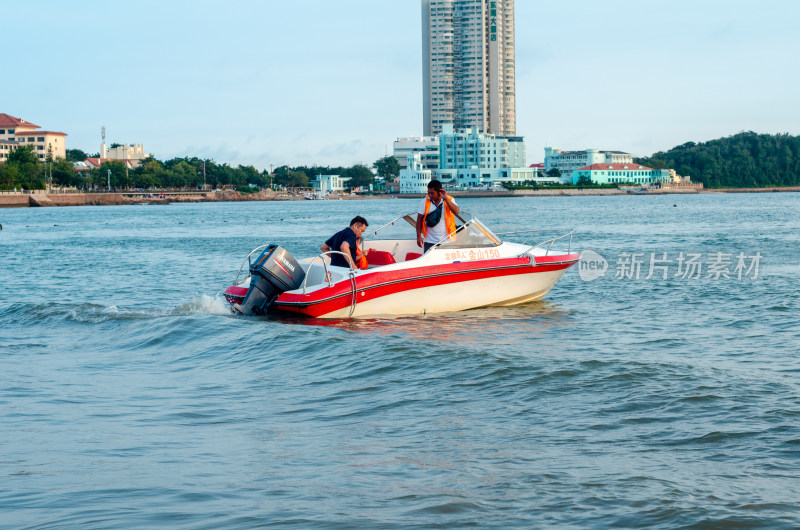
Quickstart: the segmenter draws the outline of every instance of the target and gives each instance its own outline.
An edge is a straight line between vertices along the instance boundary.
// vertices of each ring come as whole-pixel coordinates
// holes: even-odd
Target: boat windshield
[[[443,241],[438,246],[441,248],[467,248],[494,247],[501,244],[500,239],[474,217],[466,223],[458,228],[454,236]]]

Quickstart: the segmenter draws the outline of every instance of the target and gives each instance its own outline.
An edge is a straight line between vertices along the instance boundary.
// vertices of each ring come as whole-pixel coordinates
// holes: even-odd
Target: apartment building
[[[469,127],[462,132],[455,132],[452,125],[446,124],[439,138],[440,149],[440,169],[459,169],[475,167],[493,169],[513,167],[518,168],[525,167],[525,147],[523,138],[514,136],[504,136],[482,133]]]
[[[460,190],[493,187],[505,182],[518,183],[541,180],[538,168],[526,167],[525,160],[525,145],[522,137],[494,135],[480,132],[472,128],[456,132],[451,124],[444,124],[442,133],[438,136],[439,150],[439,168],[429,168],[424,165],[421,151],[408,154],[406,167],[399,172],[400,193],[424,193],[431,178],[438,178],[448,190]]]
[[[444,124],[453,124],[456,129],[474,128],[481,132],[512,136],[516,134],[514,0],[422,0],[423,126],[423,134],[427,137],[440,134]]]
[[[439,168],[439,141],[437,136],[429,136],[427,137],[401,137],[396,139],[393,144],[393,156],[397,160],[401,170],[408,168],[408,155],[418,153],[420,154],[420,160],[423,168],[431,170]]]

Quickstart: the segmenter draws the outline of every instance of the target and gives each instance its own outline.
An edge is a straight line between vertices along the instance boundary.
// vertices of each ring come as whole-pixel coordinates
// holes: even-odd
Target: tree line
[[[317,174],[333,174],[350,177],[350,187],[369,186],[377,176],[390,181],[399,174],[399,166],[392,156],[381,157],[370,166],[359,164],[348,167],[322,166],[280,166],[271,172],[242,165],[234,166],[196,157],[175,158],[163,161],[148,157],[137,169],[128,170],[122,161],[106,161],[101,168],[78,172],[74,170],[72,162],[81,161],[91,156],[78,149],[67,150],[67,158],[40,162],[32,146],[24,146],[10,152],[5,162],[0,164],[0,189],[44,189],[48,181],[54,186],[70,186],[82,189],[106,189],[111,170],[111,186],[116,189],[145,188],[217,188],[225,186],[244,188],[250,185],[258,187],[307,187]],[[800,186],[800,137],[783,134],[772,135],[744,132],[731,136],[702,143],[688,142],[665,152],[657,152],[650,157],[636,158],[636,162],[656,169],[671,168],[708,188],[794,186]]]
[[[796,186],[800,185],[800,136],[759,134],[750,131],[723,138],[701,143],[688,142],[665,152],[658,152],[647,158],[635,158],[636,162],[656,169],[673,168],[678,174],[691,177],[692,181],[703,183],[705,188]]]
[[[307,188],[316,175],[338,175],[349,178],[349,186],[353,188],[373,184],[376,175],[387,180],[396,177],[399,172],[399,166],[393,157],[387,156],[379,159],[372,164],[375,173],[366,164],[358,164],[348,167],[319,166],[281,166],[270,172],[266,170],[259,171],[252,165],[242,165],[234,166],[196,157],[173,158],[163,161],[151,157],[146,159],[135,169],[128,169],[123,161],[105,161],[101,167],[83,171],[76,171],[72,164],[98,155],[88,155],[80,149],[68,149],[66,159],[47,160],[43,165],[31,146],[24,146],[12,151],[5,163],[0,163],[0,189],[45,189],[47,182],[56,187],[75,187],[81,189],[107,189],[109,179],[112,189],[185,188],[211,188],[234,187],[243,191],[256,191],[251,187],[260,188],[272,187]]]

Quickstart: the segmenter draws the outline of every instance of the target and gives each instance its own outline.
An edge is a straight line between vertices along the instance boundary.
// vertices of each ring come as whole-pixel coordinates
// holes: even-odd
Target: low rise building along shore
[[[4,113],[0,113],[0,163],[5,162],[13,151],[20,147],[29,145],[33,147],[34,151],[42,163],[47,159],[57,159],[66,157],[66,145],[65,141],[66,133],[54,131],[42,130],[41,126],[28,122],[24,119],[15,117]]]

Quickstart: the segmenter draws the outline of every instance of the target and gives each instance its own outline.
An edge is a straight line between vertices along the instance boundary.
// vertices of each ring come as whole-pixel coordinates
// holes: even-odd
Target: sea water
[[[374,227],[417,208],[419,200],[252,202],[0,210],[0,528],[247,528],[273,525],[304,527],[771,527],[800,527],[800,236],[800,195],[793,193],[640,196],[458,199],[460,206],[499,232],[525,228],[574,227],[573,249],[584,251],[585,261],[567,272],[543,301],[507,308],[488,308],[436,315],[325,321],[296,318],[250,318],[231,315],[222,296],[251,248],[276,242],[300,258],[314,254],[325,239],[360,213]]]

